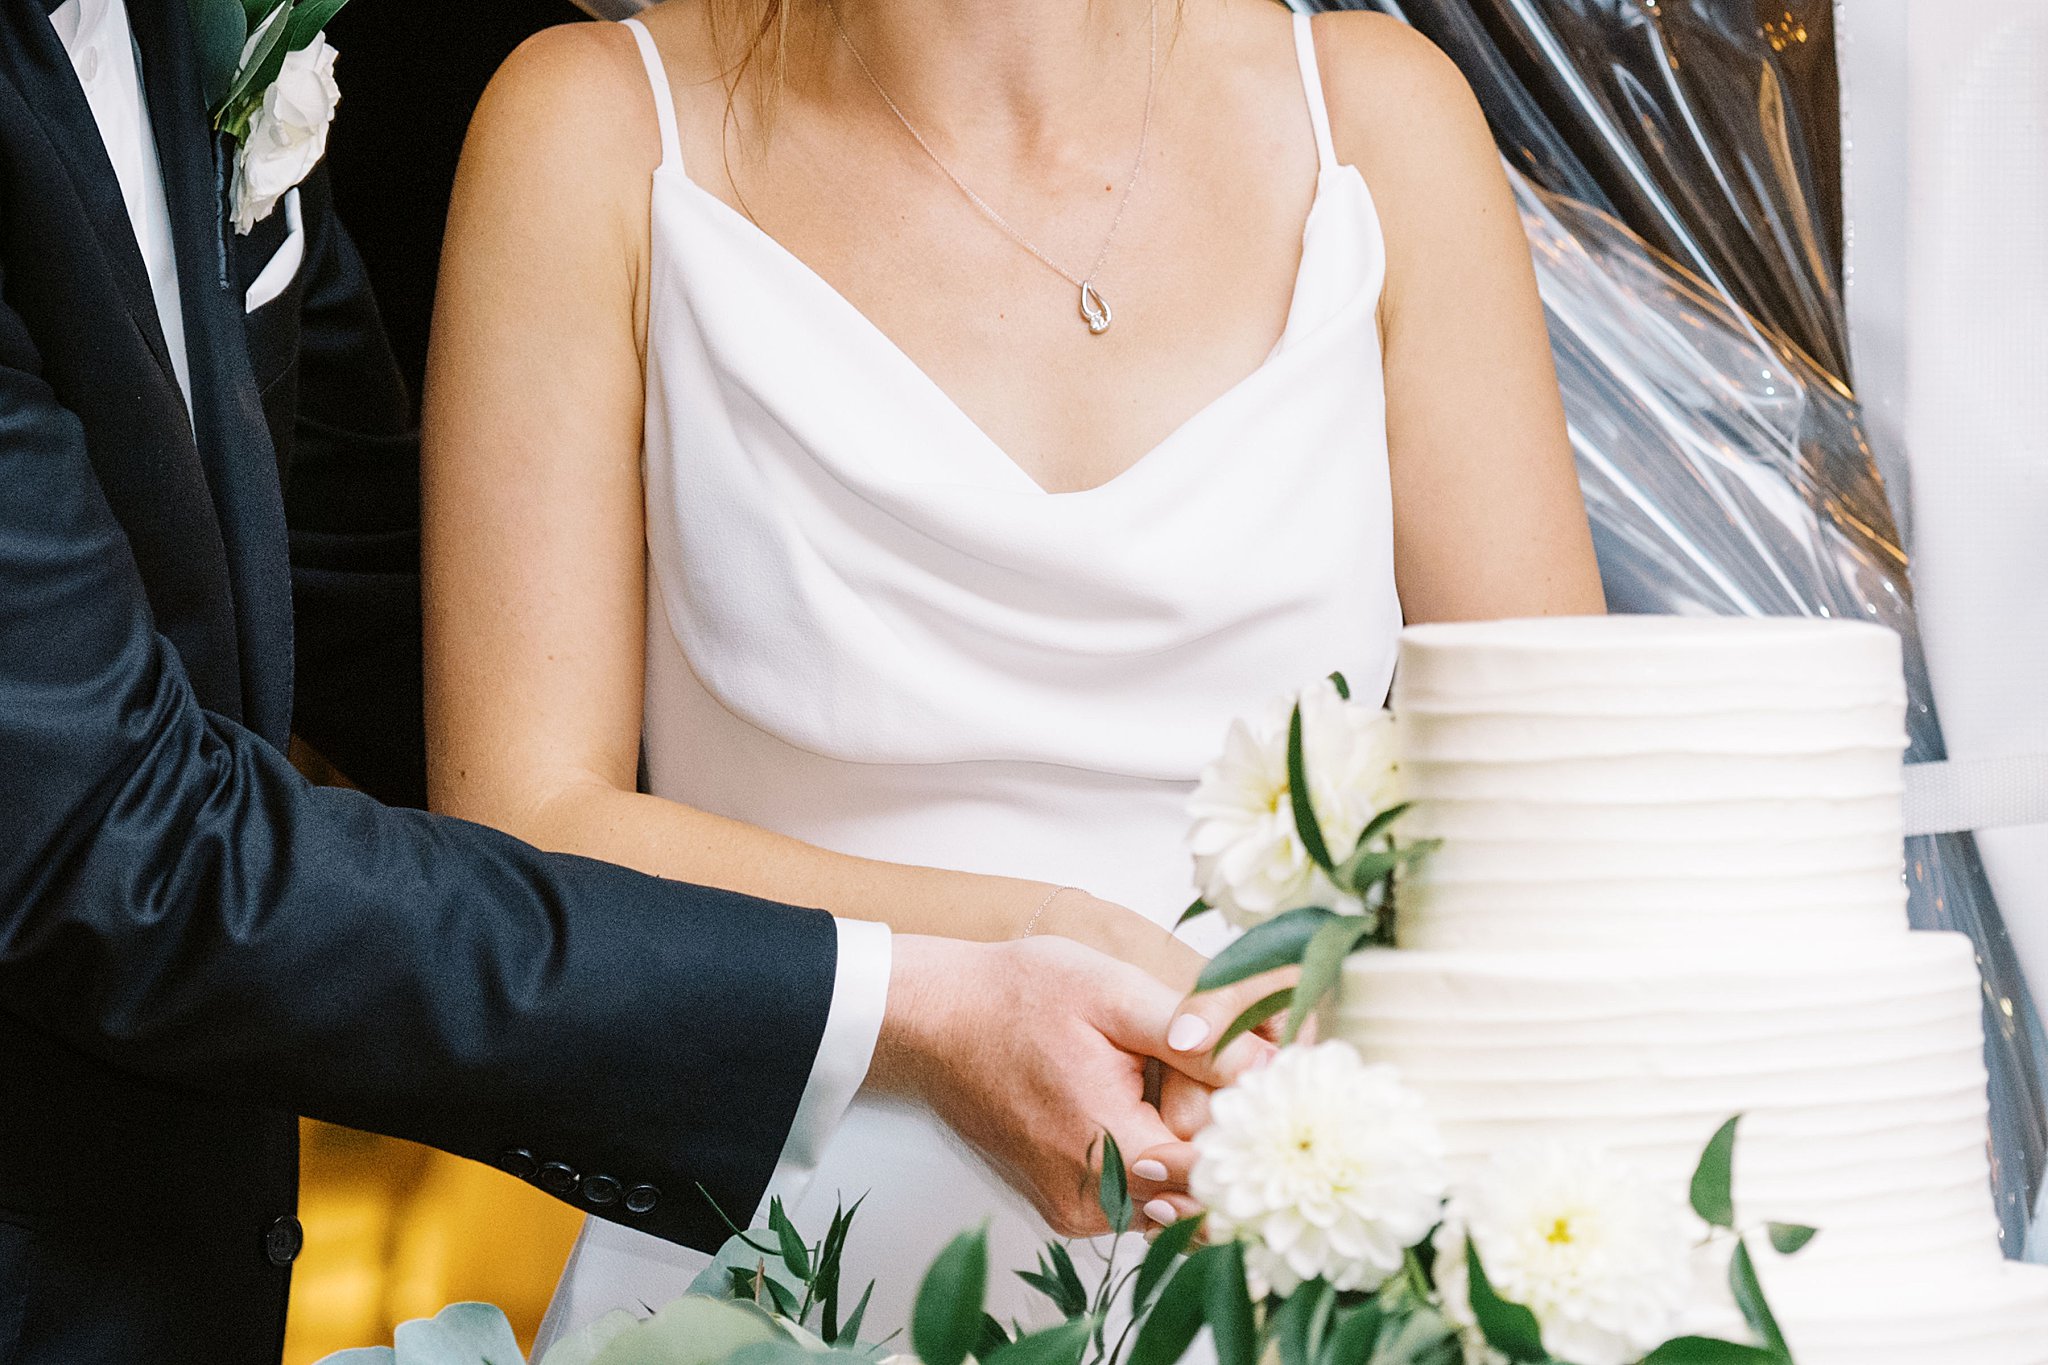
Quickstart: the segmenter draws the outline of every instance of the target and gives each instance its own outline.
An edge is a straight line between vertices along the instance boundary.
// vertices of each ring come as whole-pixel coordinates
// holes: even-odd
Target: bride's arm
[[[498,827],[547,849],[578,853],[660,875],[890,924],[897,931],[991,941],[1022,935],[1053,886],[850,857],[636,791],[642,700],[645,553],[640,468],[649,178],[660,154],[653,109],[630,33],[612,26],[580,25],[544,34],[513,57],[486,95],[469,137],[448,225],[423,422],[423,549],[429,790],[436,809]],[[1185,988],[1202,959],[1138,914],[1068,893],[1046,906],[1036,930],[1085,940]]]
[[[1382,309],[1398,586],[1408,621],[1603,613],[1603,598],[1527,239],[1484,115],[1456,67],[1415,30],[1377,13],[1340,13],[1317,17],[1318,45],[1339,158],[1359,166],[1372,188],[1387,238],[1388,270]]]

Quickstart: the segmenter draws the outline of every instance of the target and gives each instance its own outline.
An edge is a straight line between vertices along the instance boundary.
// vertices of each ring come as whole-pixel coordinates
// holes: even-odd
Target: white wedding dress
[[[1287,326],[1269,357],[1119,476],[1087,492],[1046,493],[871,322],[805,264],[685,173],[661,59],[635,20],[659,114],[665,157],[654,177],[644,473],[651,566],[644,735],[651,792],[854,855],[1076,885],[1170,924],[1192,897],[1184,802],[1234,719],[1339,668],[1365,698],[1385,693],[1398,629],[1377,305],[1384,271],[1383,236],[1363,178],[1334,157],[1306,16],[1296,18],[1302,76],[1321,166]],[[838,1200],[868,1195],[845,1257],[849,1294],[878,1281],[863,1337],[901,1328],[925,1266],[952,1235],[991,1219],[991,1306],[1000,1318],[1046,1312],[1009,1270],[1031,1267],[1048,1232],[1031,1210],[933,1118],[912,1105],[856,1099],[791,1213],[808,1236],[820,1235]],[[549,1333],[680,1296],[706,1258],[595,1219],[587,1223],[550,1312]],[[745,1076],[732,1077],[733,1103],[747,1104]]]

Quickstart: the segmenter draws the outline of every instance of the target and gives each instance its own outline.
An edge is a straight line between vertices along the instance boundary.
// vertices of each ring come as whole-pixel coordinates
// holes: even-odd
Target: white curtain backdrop
[[[1991,760],[2048,752],[2048,0],[1838,0],[1837,19],[1843,86],[1848,294],[1855,383],[1888,477],[1909,461],[1905,516],[1921,625],[1937,702],[1952,757]],[[2048,989],[2048,826],[1983,832],[1980,850],[2027,977],[2037,993]]]

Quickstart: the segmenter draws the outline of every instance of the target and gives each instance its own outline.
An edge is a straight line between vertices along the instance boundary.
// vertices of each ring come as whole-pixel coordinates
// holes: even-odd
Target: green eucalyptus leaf
[[[995,1350],[982,1361],[982,1365],[1078,1365],[1096,1325],[1095,1318],[1086,1317],[1024,1336]]]
[[[1803,1225],[1772,1222],[1768,1224],[1769,1237],[1773,1246],[1781,1255],[1796,1255],[1818,1235],[1818,1229]]]
[[[1062,1291],[1061,1307],[1066,1317],[1072,1318],[1087,1312],[1088,1294],[1066,1245],[1055,1242],[1047,1245],[1047,1254]]]
[[[1366,826],[1359,837],[1359,841],[1362,845],[1388,832],[1394,824],[1412,809],[1413,802],[1401,802],[1378,813]]]
[[[1295,988],[1283,1035],[1283,1043],[1293,1044],[1312,1012],[1339,984],[1343,963],[1360,942],[1374,932],[1375,926],[1371,918],[1356,916],[1338,916],[1321,925],[1311,939],[1303,955],[1301,977]]]
[[[1126,1365],[1178,1365],[1204,1324],[1207,1313],[1208,1285],[1220,1247],[1210,1246],[1196,1252],[1179,1266],[1163,1285],[1152,1308],[1137,1331]]]
[[[1315,1365],[1322,1329],[1327,1322],[1330,1309],[1334,1302],[1334,1292],[1326,1281],[1318,1279],[1302,1286],[1290,1296],[1273,1316],[1268,1331],[1268,1337],[1277,1348],[1281,1365]]]
[[[1543,1362],[1549,1358],[1542,1341],[1540,1325],[1532,1311],[1498,1296],[1487,1277],[1475,1242],[1467,1239],[1465,1246],[1468,1281],[1468,1294],[1473,1313],[1482,1334],[1489,1345],[1515,1362]]]
[[[1252,928],[1224,948],[1204,969],[1195,985],[1197,993],[1212,991],[1262,973],[1299,964],[1316,931],[1336,913],[1322,907],[1307,907],[1288,911]]]
[[[1710,1140],[1701,1156],[1691,1183],[1690,1194],[1692,1207],[1701,1218],[1713,1226],[1731,1230],[1735,1225],[1735,1213],[1732,1194],[1732,1167],[1738,1127],[1741,1117],[1738,1113],[1722,1125]]]
[[[1337,691],[1341,699],[1347,701],[1351,700],[1352,695],[1350,686],[1346,677],[1340,670],[1329,674],[1329,680]]]
[[[1212,1056],[1218,1056],[1238,1038],[1258,1028],[1290,1005],[1295,995],[1295,988],[1287,987],[1267,995],[1242,1012],[1225,1030],[1212,1050]]]
[[[247,40],[250,22],[243,6],[231,0],[187,0],[199,63],[203,96],[209,110],[219,110],[232,88],[242,49]]]
[[[1766,1349],[1712,1338],[1689,1336],[1669,1341],[1644,1358],[1642,1365],[1784,1365],[1780,1356]]]
[[[1186,1252],[1204,1221],[1204,1215],[1198,1214],[1178,1220],[1160,1231],[1147,1249],[1134,1280],[1132,1310],[1133,1314],[1141,1314],[1150,1303],[1153,1295],[1164,1281],[1176,1259]]]
[[[386,1346],[371,1346],[345,1349],[322,1357],[314,1365],[398,1365],[394,1348]]]
[[[1338,885],[1362,897],[1374,886],[1392,877],[1408,861],[1404,852],[1392,850],[1375,850],[1362,846],[1338,868],[1333,877]]]
[[[1291,716],[1287,755],[1290,799],[1297,832],[1309,857],[1325,872],[1334,871],[1334,864],[1311,800],[1305,763],[1302,708],[1297,703]]]
[[[940,1254],[925,1276],[914,1305],[911,1326],[911,1344],[922,1365],[962,1365],[978,1339],[986,1292],[988,1257],[986,1228],[958,1235]]]
[[[994,1316],[985,1312],[982,1316],[980,1332],[973,1354],[976,1360],[986,1364],[993,1352],[1011,1343],[1011,1335]]]
[[[1123,1234],[1131,1228],[1134,1210],[1128,1186],[1128,1174],[1120,1148],[1113,1136],[1105,1131],[1099,1177],[1098,1202],[1114,1233]]]
[[[1176,921],[1175,925],[1176,929],[1204,915],[1212,912],[1213,907],[1208,904],[1205,899],[1197,898],[1182,913]]]
[[[1337,1310],[1317,1357],[1318,1365],[1361,1365],[1369,1359],[1387,1321],[1386,1313],[1375,1300],[1368,1300],[1351,1308]]]
[[[1218,1253],[1215,1264],[1207,1276],[1205,1313],[1211,1332],[1218,1365],[1257,1365],[1260,1344],[1255,1311],[1246,1276],[1244,1244],[1233,1241],[1206,1250]]]
[[[1729,1278],[1731,1291],[1745,1320],[1769,1350],[1784,1359],[1789,1359],[1789,1348],[1766,1298],[1746,1243],[1738,1241],[1730,1263]]]
[[[839,1339],[857,1343],[859,1331],[870,1303],[875,1284],[872,1280],[864,1291],[853,1311],[842,1326],[839,1335]]]
[[[794,1320],[799,1317],[799,1306],[796,1294],[777,1279],[764,1276],[761,1283],[778,1316]]]
[[[751,1286],[758,1274],[781,1280],[787,1289],[798,1290],[802,1285],[790,1279],[778,1253],[744,1234],[739,1234],[728,1239],[711,1261],[689,1286],[687,1293],[722,1299],[736,1297],[749,1300],[754,1297]]]
[[[805,1243],[788,1217],[780,1197],[771,1199],[769,1221],[771,1231],[778,1237],[780,1254],[786,1267],[800,1280],[809,1280],[811,1272],[810,1258]]]
[[[471,1365],[480,1361],[488,1365],[520,1365],[525,1360],[506,1315],[494,1305],[473,1302],[448,1305],[432,1318],[400,1323],[394,1334],[394,1351],[401,1362],[418,1362],[422,1365]]]
[[[771,1318],[747,1304],[690,1296],[664,1306],[652,1318],[614,1336],[595,1356],[591,1365],[716,1365],[747,1345],[779,1341],[783,1336]]]
[[[721,1359],[718,1365],[829,1365],[833,1362],[867,1362],[872,1365],[870,1357],[852,1352],[827,1348],[815,1350],[791,1340],[776,1340],[742,1347]]]

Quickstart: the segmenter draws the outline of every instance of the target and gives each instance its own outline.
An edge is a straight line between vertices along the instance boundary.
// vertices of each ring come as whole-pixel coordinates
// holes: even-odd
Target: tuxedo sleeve
[[[738,1219],[754,1208],[781,1159],[831,1010],[837,966],[835,923],[825,915],[660,881],[594,862],[544,854],[490,830],[305,783],[272,746],[197,704],[174,652],[154,628],[134,563],[88,460],[82,428],[40,379],[34,345],[17,315],[0,305],[0,1009],[90,1055],[156,1083],[400,1136],[535,1174],[581,1204],[670,1239],[710,1247],[723,1238],[713,1201]],[[643,1213],[588,1187],[595,1175],[656,1192]]]
[[[419,447],[412,400],[391,349],[370,281],[354,246],[336,217],[325,167],[302,186],[307,245],[299,292],[296,396],[284,493],[291,540],[295,629],[294,729],[351,781],[390,804],[425,806],[419,546]]]

